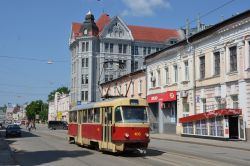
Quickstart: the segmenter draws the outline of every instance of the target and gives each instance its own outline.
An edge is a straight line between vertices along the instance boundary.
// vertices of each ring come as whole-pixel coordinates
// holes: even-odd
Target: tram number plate
[[[141,136],[141,132],[136,132],[135,131],[134,136]]]

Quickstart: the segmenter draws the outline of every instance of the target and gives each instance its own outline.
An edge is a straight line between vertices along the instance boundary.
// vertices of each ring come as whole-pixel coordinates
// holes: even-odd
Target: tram
[[[93,147],[101,151],[119,152],[139,150],[145,153],[150,141],[149,134],[149,124],[147,108],[147,104],[146,100],[142,99],[128,98],[117,98],[98,102],[90,103],[74,107],[69,113],[68,138],[68,142],[73,142],[80,145]]]

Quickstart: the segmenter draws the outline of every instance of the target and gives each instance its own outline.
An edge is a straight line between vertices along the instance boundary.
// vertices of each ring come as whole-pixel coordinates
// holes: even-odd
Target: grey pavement
[[[10,148],[4,137],[5,136],[4,134],[4,130],[0,130],[0,166],[11,165],[18,165],[16,161],[14,160],[11,149]]]
[[[179,135],[171,134],[151,134],[151,138],[153,139],[157,139],[171,141],[189,143],[194,144],[198,144],[203,145],[220,147],[237,149],[240,150],[250,151],[250,141],[228,140],[229,141],[221,140],[216,140],[204,138],[185,137]]]

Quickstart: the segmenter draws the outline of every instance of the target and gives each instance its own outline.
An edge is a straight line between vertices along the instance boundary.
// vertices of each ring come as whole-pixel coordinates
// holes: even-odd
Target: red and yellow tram
[[[148,146],[149,140],[149,124],[146,100],[142,99],[126,98],[119,98],[115,99],[107,100],[99,102],[90,103],[73,108],[69,113],[68,139],[70,142],[73,141],[77,144],[82,145],[91,146],[103,151],[120,152],[128,150],[134,150],[138,149],[145,150]]]

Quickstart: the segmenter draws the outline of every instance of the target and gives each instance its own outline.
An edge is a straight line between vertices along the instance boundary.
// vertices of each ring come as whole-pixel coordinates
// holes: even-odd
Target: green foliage
[[[44,104],[43,104],[41,112],[39,113],[39,117],[42,122],[46,122],[48,119],[48,104],[46,103]]]
[[[65,94],[69,94],[70,90],[66,87],[61,87],[51,92],[50,93],[48,96],[48,101],[50,101],[54,100],[55,93],[58,92],[61,94],[64,93]]]
[[[40,100],[36,100],[38,101],[33,101],[28,105],[27,105],[26,109],[26,113],[28,120],[35,120],[35,116],[38,115],[42,114],[40,113],[43,112],[45,110],[47,110],[47,117],[48,115],[48,104],[42,102],[44,101]],[[42,113],[43,115],[43,119],[46,113]],[[40,120],[40,117],[39,118]]]

